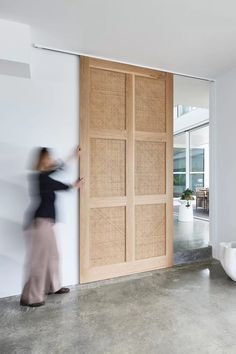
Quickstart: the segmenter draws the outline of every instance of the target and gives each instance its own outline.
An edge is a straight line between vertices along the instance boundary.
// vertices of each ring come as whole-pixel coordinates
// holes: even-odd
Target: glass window
[[[196,188],[203,187],[209,187],[209,126],[205,126],[200,128],[188,131],[174,136],[173,168],[174,178],[174,197],[180,197],[184,189],[188,188],[188,187],[196,191]],[[187,157],[187,151],[189,152]]]
[[[190,151],[190,172],[203,172],[204,170],[204,149],[202,148],[191,148]]]
[[[181,133],[181,134],[174,136],[174,153],[173,151],[174,159],[174,172],[186,172],[186,137],[185,133]]]
[[[186,174],[178,174],[174,173],[174,197],[180,197],[183,192],[186,188]]]
[[[209,187],[209,125],[201,128],[190,131],[190,188],[196,191],[196,188],[203,187]]]
[[[174,197],[180,197],[183,191],[186,187],[186,135],[187,134],[184,133],[174,136],[174,154],[173,152],[174,158],[173,164],[174,166]]]
[[[193,173],[195,174],[190,174],[190,188],[196,192],[196,190],[197,188],[204,187],[204,173]]]
[[[186,149],[184,148],[174,148],[174,172],[185,172],[186,170]]]
[[[182,116],[183,115],[192,111],[198,108],[196,107],[181,105],[177,105],[175,106],[174,107],[174,117],[175,119]]]

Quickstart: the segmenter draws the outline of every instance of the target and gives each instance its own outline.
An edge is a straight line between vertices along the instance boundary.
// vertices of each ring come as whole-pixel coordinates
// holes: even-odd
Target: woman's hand
[[[76,157],[77,158],[79,159],[81,154],[81,148],[82,147],[78,146],[74,149],[73,148],[73,152],[63,161],[66,163],[67,163],[71,160]]]
[[[84,182],[84,177],[82,178],[80,178],[76,181],[75,182],[73,185],[74,188],[80,189],[82,185]]]
[[[76,149],[76,150],[75,154],[77,158],[80,158],[81,153],[81,149],[80,144]]]

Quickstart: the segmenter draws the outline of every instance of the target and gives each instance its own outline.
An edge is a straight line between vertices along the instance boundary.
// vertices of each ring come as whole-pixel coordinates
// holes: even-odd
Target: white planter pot
[[[226,273],[232,280],[236,281],[236,242],[222,242],[224,243],[220,243],[220,252],[219,257],[221,264],[224,269]]]
[[[190,206],[187,207],[187,201],[185,200],[180,200],[181,205],[179,206],[179,210],[178,221],[183,222],[192,222],[193,220],[193,210],[191,202],[190,201]]]

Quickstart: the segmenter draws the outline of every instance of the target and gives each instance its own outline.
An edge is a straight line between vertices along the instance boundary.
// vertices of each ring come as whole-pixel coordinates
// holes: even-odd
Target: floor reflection
[[[183,250],[200,248],[208,246],[209,242],[209,222],[204,220],[194,219],[193,222],[178,222],[177,215],[174,215],[174,252],[177,252]]]

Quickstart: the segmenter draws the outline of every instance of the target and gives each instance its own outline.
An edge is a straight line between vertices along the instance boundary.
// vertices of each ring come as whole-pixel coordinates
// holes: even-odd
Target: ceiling
[[[164,70],[213,79],[236,66],[236,0],[207,0],[98,0],[42,0],[38,1],[26,0],[0,0],[0,18],[26,23],[32,26],[32,41],[44,45],[77,52]]]

